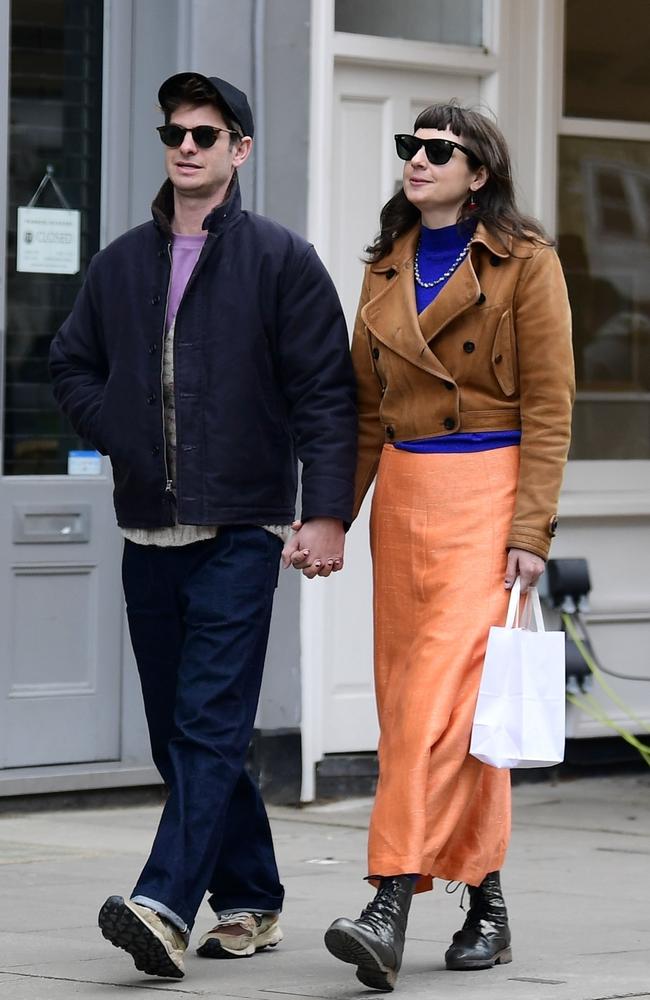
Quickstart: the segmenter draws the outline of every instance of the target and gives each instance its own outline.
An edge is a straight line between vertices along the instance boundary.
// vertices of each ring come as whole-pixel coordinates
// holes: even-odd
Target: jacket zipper
[[[164,493],[167,500],[171,501],[173,498],[173,482],[170,476],[167,454],[167,439],[165,423],[165,415],[164,392],[163,375],[166,332],[166,325],[171,285],[171,272],[173,265],[171,249],[171,243],[167,242],[167,249],[170,265],[170,273],[167,288],[162,335],[162,342],[160,376],[160,383],[163,441],[163,447],[164,467],[166,484]]]
[[[176,372],[176,346],[177,342],[176,331],[176,326],[181,307],[186,297],[188,291],[194,282],[199,271],[202,267],[206,257],[214,244],[209,245],[210,235],[209,233],[195,266],[188,280],[177,308],[174,320],[175,330],[173,349],[173,359],[174,373]],[[173,483],[169,476],[166,458],[165,459],[165,466],[167,478],[167,483],[165,493],[169,498],[173,500]],[[168,243],[168,252],[170,259],[170,280],[167,293],[167,302],[165,312],[165,320],[166,320],[171,282],[171,269],[173,265],[171,249],[171,243]],[[177,445],[179,438],[179,409],[176,405],[176,433]],[[176,473],[177,481],[176,485],[178,487],[179,469],[177,453],[177,469]],[[164,430],[164,403],[163,405],[163,432]],[[161,368],[161,391],[162,389],[162,366]],[[174,375],[174,385],[177,377]],[[165,457],[167,452],[165,446]]]

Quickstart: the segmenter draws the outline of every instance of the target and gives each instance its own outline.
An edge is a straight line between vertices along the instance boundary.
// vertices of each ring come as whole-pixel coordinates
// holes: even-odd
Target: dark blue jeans
[[[234,909],[266,911],[281,910],[284,891],[279,881],[268,819],[258,789],[243,767],[257,708],[282,543],[260,526],[223,527],[215,539],[176,548],[137,545],[126,540],[123,561],[123,579],[130,633],[139,671],[154,760],[169,791],[151,853],[132,895],[161,903],[160,911],[191,928],[205,891],[211,892],[210,904],[215,911]]]

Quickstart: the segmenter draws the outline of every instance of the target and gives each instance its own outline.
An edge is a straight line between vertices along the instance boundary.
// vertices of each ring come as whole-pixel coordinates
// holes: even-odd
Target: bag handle
[[[525,611],[530,608],[530,613],[528,619],[528,625],[525,627],[530,627],[531,621],[535,623],[535,628],[537,632],[545,632],[545,627],[540,600],[537,588],[532,586],[528,592],[526,602]]]
[[[517,576],[511,589],[509,602],[505,625],[506,629],[519,628],[519,618],[520,592],[520,577]]]
[[[517,576],[511,590],[505,625],[506,629],[519,628],[529,628],[534,621],[536,632],[545,632],[544,623],[539,595],[536,587],[529,588],[524,605],[521,621],[525,623],[520,625],[520,609],[521,587],[520,577]]]

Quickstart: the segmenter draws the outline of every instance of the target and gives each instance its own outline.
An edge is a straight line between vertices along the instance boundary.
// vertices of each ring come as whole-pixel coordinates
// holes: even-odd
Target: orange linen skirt
[[[504,621],[509,598],[504,586],[506,542],[513,515],[520,454],[517,446],[474,453],[419,454],[401,451],[387,444],[382,451],[371,516],[374,598],[375,682],[380,729],[378,786],[369,831],[368,878],[410,873],[421,875],[415,891],[431,890],[433,877],[479,885],[487,873],[502,868],[510,833],[510,773],[484,764],[469,755],[470,734],[489,628]]]

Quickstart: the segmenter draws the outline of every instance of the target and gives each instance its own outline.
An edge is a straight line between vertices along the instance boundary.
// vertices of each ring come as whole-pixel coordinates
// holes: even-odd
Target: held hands
[[[294,533],[285,546],[282,553],[282,562],[285,569],[291,566],[302,571],[307,578],[312,579],[316,576],[326,577],[343,568],[343,558],[345,534],[342,522],[334,517],[312,518],[304,524],[300,521],[295,521],[292,525]]]
[[[508,556],[504,583],[506,591],[511,589],[517,576],[521,577],[521,594],[526,593],[530,587],[534,587],[545,568],[545,563],[542,558],[528,551],[512,547],[508,552]]]

